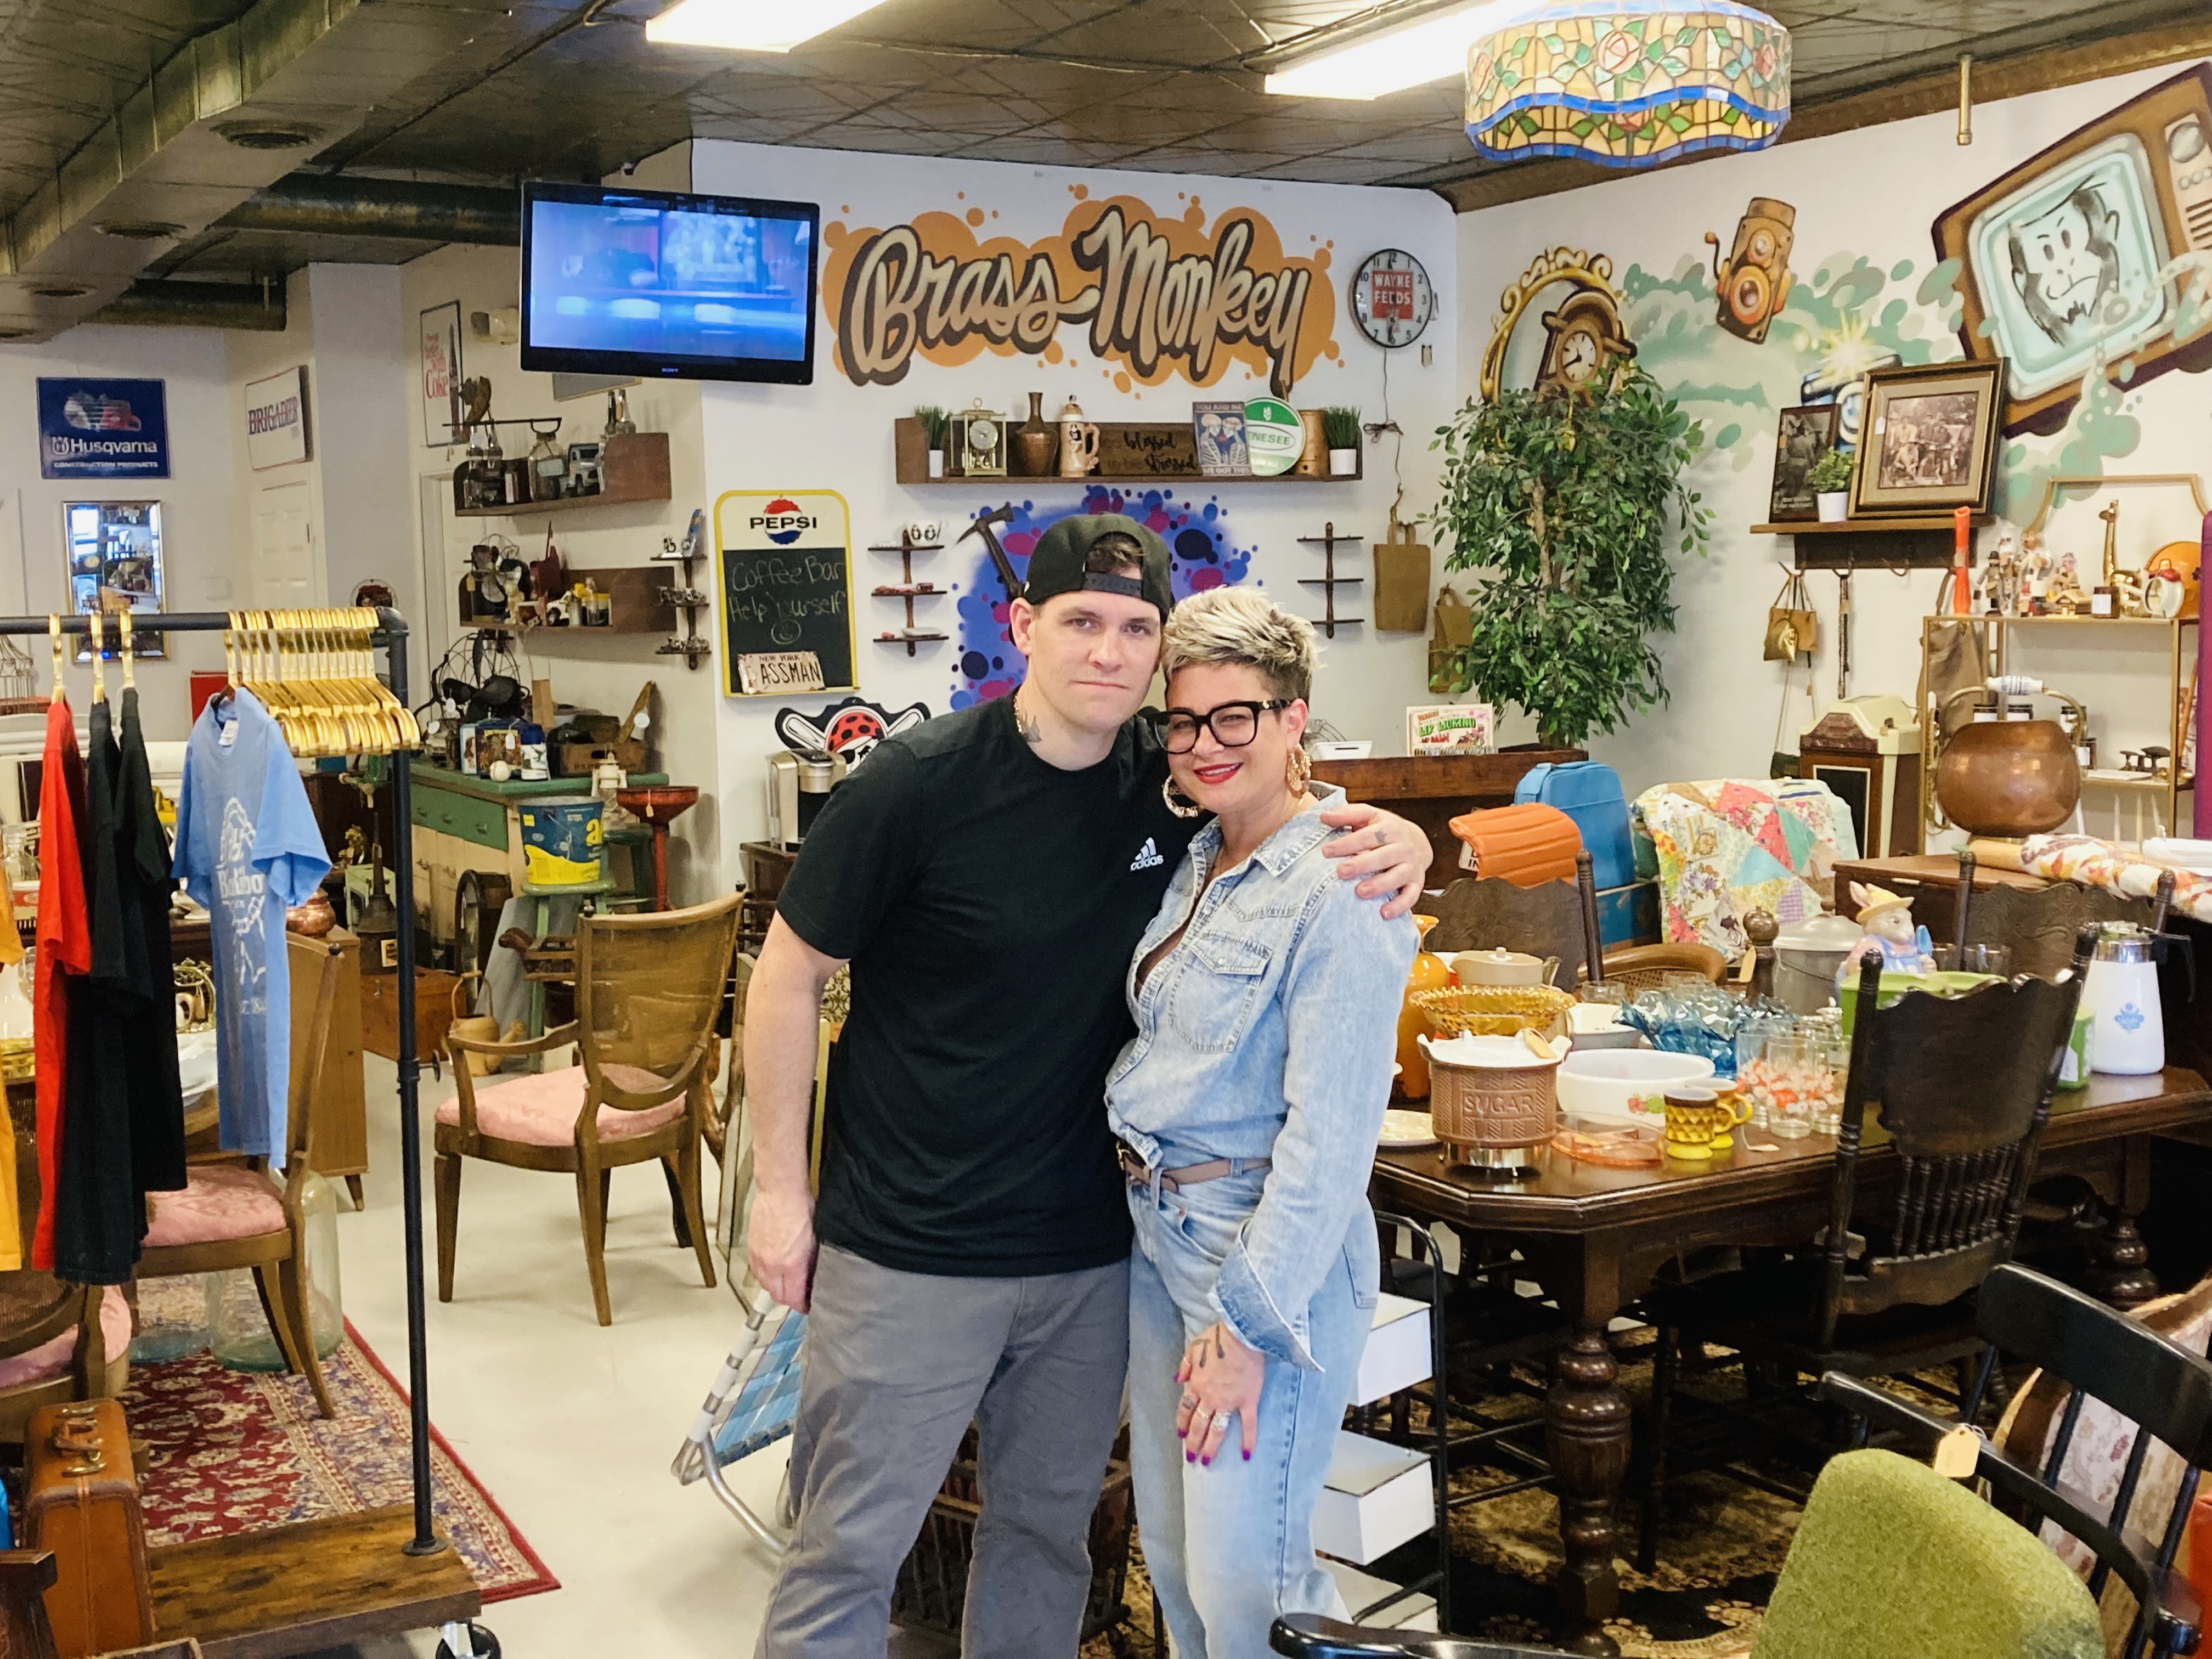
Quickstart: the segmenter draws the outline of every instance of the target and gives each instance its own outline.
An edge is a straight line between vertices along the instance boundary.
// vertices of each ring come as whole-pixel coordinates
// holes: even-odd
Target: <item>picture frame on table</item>
[[[1770,522],[1809,521],[1817,518],[1817,498],[1806,482],[1814,465],[1838,447],[1841,411],[1839,404],[1832,402],[1783,409],[1778,416],[1777,448],[1769,512]]]
[[[1850,511],[1853,518],[1928,514],[1964,507],[1978,514],[1989,511],[2002,428],[2004,359],[1877,369],[1868,376],[1859,462],[1854,472]]]

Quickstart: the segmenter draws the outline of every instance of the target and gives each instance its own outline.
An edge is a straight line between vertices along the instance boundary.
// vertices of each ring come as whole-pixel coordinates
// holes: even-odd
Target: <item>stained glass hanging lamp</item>
[[[1478,38],[1470,47],[1467,76],[1466,131],[1477,150],[1488,158],[1512,161],[1542,156],[1576,157],[1623,169],[1647,167],[1706,149],[1759,149],[1775,143],[1790,116],[1790,41],[1786,28],[1761,11],[1726,0],[1667,4],[1666,0],[1552,0]]]

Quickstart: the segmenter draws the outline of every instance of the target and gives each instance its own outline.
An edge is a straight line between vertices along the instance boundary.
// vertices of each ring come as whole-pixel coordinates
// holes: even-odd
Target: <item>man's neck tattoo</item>
[[[1032,746],[1042,744],[1044,734],[1041,722],[1024,710],[1020,696],[1017,693],[1013,702],[1018,732]]]

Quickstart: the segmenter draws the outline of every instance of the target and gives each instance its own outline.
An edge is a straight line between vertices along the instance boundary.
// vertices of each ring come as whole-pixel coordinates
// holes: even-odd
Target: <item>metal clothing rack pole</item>
[[[429,1555],[447,1547],[434,1532],[430,1463],[418,1085],[420,1061],[416,1048],[412,858],[403,854],[394,860],[394,901],[402,921],[397,939],[398,1080],[408,1338],[411,1467],[415,1535],[404,1547],[410,1555]],[[409,626],[398,611],[380,607],[378,635],[386,653],[390,689],[403,708],[409,704],[405,650]],[[149,633],[225,632],[233,626],[232,616],[223,612],[149,613]],[[395,834],[411,824],[410,769],[404,752],[394,756],[392,793]],[[0,635],[46,635],[51,625],[47,615],[0,617]],[[59,617],[64,634],[88,634],[88,618],[81,613]]]

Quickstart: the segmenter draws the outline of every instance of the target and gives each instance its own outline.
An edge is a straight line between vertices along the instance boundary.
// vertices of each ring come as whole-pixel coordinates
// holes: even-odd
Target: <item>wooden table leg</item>
[[[1560,1638],[1571,1652],[1615,1656],[1619,1647],[1604,1632],[1603,1622],[1617,1613],[1619,1588],[1615,1561],[1618,1505],[1626,1475],[1632,1434],[1632,1408],[1617,1382],[1617,1367],[1607,1340],[1607,1330],[1620,1305],[1618,1265],[1585,1244],[1571,1270],[1574,1283],[1551,1286],[1576,1319],[1574,1335],[1558,1357],[1546,1408],[1547,1449],[1559,1493],[1565,1561],[1557,1583],[1564,1615]]]
[[[2149,1137],[2131,1136],[2124,1143],[2119,1200],[2108,1207],[2105,1224],[2089,1245],[2091,1265],[2090,1287],[2101,1300],[2123,1311],[2129,1311],[2160,1295],[2160,1281],[2148,1266],[2148,1249],[2136,1230],[2136,1218],[2148,1202]]]

